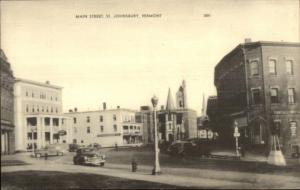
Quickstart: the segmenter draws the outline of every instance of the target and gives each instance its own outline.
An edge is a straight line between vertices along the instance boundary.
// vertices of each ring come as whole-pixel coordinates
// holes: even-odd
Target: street
[[[72,160],[74,153],[66,152],[64,156],[50,157],[46,160],[43,158],[32,158],[29,153],[23,154],[10,155],[1,157],[1,167],[2,173],[31,170],[32,171],[53,171],[66,172],[72,174],[95,174],[121,178],[129,180],[137,180],[170,185],[188,188],[295,188],[300,187],[300,170],[299,165],[294,167],[286,168],[281,168],[268,165],[265,163],[225,160],[193,158],[176,158],[163,154],[160,155],[162,174],[158,176],[150,175],[153,168],[153,161],[154,159],[152,151],[142,150],[122,150],[116,151],[112,149],[104,149],[103,151],[107,157],[107,161],[104,167],[79,166],[73,165]],[[138,170],[135,174],[131,172],[131,160],[134,156],[138,162]],[[19,160],[19,164],[7,166],[3,166],[7,161],[14,162],[11,160]],[[28,164],[26,165],[21,165],[20,160]],[[145,183],[144,189],[148,187]]]

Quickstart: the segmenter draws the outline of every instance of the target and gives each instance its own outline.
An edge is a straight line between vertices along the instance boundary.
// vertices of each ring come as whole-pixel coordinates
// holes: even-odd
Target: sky
[[[186,82],[188,104],[189,108],[196,110],[199,116],[201,111],[203,94],[207,97],[216,94],[214,83],[214,68],[224,56],[247,38],[253,41],[276,41],[299,42],[300,38],[299,27],[299,0],[255,0],[251,1],[237,0],[188,0],[184,1],[174,0],[122,0],[79,0],[59,1],[55,0],[39,1],[1,1],[1,46],[11,64],[15,77],[44,82],[48,80],[52,84],[63,87],[63,111],[77,107],[79,111],[96,110],[101,107],[102,102],[106,102],[108,108],[114,108],[118,106],[137,110],[143,105],[151,105],[151,97],[155,94],[159,99],[159,105],[165,105],[169,87],[174,98],[183,78]],[[114,14],[138,14],[139,18],[114,18]],[[104,18],[76,18],[76,15],[89,15],[91,14],[104,15]],[[142,17],[142,14],[159,14],[161,17]],[[110,18],[105,18],[105,14],[110,14]]]

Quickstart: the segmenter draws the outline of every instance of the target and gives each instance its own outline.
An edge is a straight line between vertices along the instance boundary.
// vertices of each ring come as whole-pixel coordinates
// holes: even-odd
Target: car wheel
[[[41,156],[41,154],[35,154],[35,157],[40,158]]]

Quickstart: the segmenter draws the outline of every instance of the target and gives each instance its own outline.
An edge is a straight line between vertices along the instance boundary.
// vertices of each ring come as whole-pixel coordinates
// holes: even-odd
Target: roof
[[[300,47],[300,43],[298,42],[283,42],[267,41],[256,41],[258,42],[253,42],[241,43],[238,45],[232,50],[221,59],[217,65],[217,66],[225,59],[234,53],[239,49],[243,47],[249,48],[247,47],[264,46],[283,46],[296,47]]]
[[[26,79],[16,78],[15,81],[17,84],[18,82],[25,83],[34,85],[41,86],[50,88],[59,89],[59,90],[62,89],[64,88],[56,85],[53,85],[49,83],[44,83],[30,80]]]
[[[115,109],[111,109],[99,110],[85,111],[67,112],[63,114],[71,114],[69,115],[75,114],[79,114],[90,113],[97,112],[95,113],[99,112],[103,112],[116,111],[123,111],[134,112],[138,112],[137,110],[133,110],[125,108],[119,108]]]
[[[171,95],[171,91],[170,88],[169,88],[167,100],[166,106],[166,110],[174,110],[175,108],[173,100]]]

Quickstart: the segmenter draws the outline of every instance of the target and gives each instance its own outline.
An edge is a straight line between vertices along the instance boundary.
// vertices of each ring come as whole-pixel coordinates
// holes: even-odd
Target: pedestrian
[[[118,151],[118,145],[119,144],[115,143],[115,150]]]
[[[132,166],[132,172],[136,172],[137,170],[137,165],[138,165],[136,160],[134,157],[132,160],[132,164],[131,162]]]

